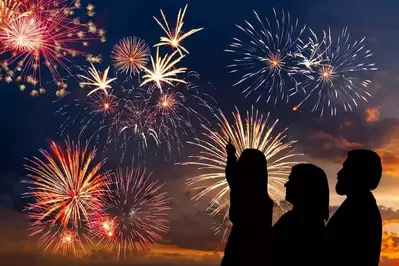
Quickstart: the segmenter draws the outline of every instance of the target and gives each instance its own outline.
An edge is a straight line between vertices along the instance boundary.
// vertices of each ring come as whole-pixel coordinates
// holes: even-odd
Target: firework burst
[[[0,55],[5,63],[2,66],[7,75],[9,81],[21,82],[25,89],[29,83],[33,90],[37,91],[36,86],[44,90],[42,81],[43,75],[41,72],[44,66],[48,69],[53,80],[57,83],[63,84],[64,80],[59,70],[61,68],[70,74],[70,70],[68,66],[71,62],[73,57],[80,56],[85,56],[84,47],[89,45],[89,41],[97,39],[105,42],[105,31],[96,27],[93,22],[82,23],[77,16],[81,8],[77,1],[71,0],[40,0],[24,1],[2,0],[0,4],[1,19],[3,22],[0,27]],[[33,92],[33,96],[38,95]],[[79,47],[79,43],[83,46]]]
[[[28,216],[31,221],[30,225],[31,235],[40,235],[39,246],[44,246],[46,250],[53,245],[55,253],[60,249],[65,252],[72,248],[75,252],[74,248],[78,244],[82,247],[84,246],[79,244],[82,238],[90,240],[90,235],[86,234],[89,230],[89,226],[94,217],[99,211],[103,205],[102,198],[107,191],[108,187],[108,180],[106,176],[100,173],[103,162],[93,164],[95,150],[89,152],[87,145],[82,148],[80,145],[67,140],[65,149],[54,142],[50,143],[50,153],[44,150],[39,150],[45,159],[44,161],[35,157],[29,161],[31,165],[26,165],[25,168],[32,173],[27,176],[32,180],[26,181],[30,186],[30,191],[24,195],[32,198],[34,202],[27,206]]]
[[[124,98],[120,111],[115,117],[113,125],[116,129],[119,138],[126,140],[133,137],[133,138],[137,145],[137,149],[140,154],[148,148],[150,142],[153,142],[156,146],[160,146],[163,135],[160,134],[159,125],[157,122],[157,113],[153,106],[149,104],[145,94],[135,94],[132,99]]]
[[[274,20],[270,20],[266,17],[263,21],[255,10],[254,12],[258,26],[245,20],[245,26],[235,25],[245,34],[246,38],[233,38],[233,41],[225,51],[234,54],[234,63],[228,66],[230,73],[242,72],[243,74],[240,79],[233,86],[243,86],[242,93],[247,97],[252,94],[258,94],[256,101],[259,101],[262,97],[266,97],[266,102],[271,102],[275,104],[280,99],[288,102],[289,98],[298,91],[298,82],[295,77],[297,72],[297,67],[296,58],[292,55],[297,49],[297,45],[302,45],[301,36],[305,29],[305,26],[300,26],[298,19],[292,19],[289,13],[282,11],[280,13],[273,9],[274,15]]]
[[[363,79],[358,74],[377,70],[374,63],[366,63],[372,55],[371,51],[365,47],[365,37],[359,41],[351,42],[349,33],[345,27],[335,40],[330,30],[323,32],[323,38],[318,38],[316,34],[312,31],[308,43],[305,44],[296,55],[306,68],[301,71],[306,77],[303,87],[306,91],[305,93],[306,97],[297,105],[297,109],[306,102],[315,99],[313,105],[312,112],[318,112],[322,115],[328,110],[331,116],[336,115],[340,105],[344,111],[353,111],[358,105],[358,101],[367,101],[372,95],[367,91],[367,87],[371,84],[371,80]]]
[[[124,258],[136,250],[141,253],[147,249],[152,245],[162,240],[162,234],[169,232],[169,223],[167,216],[170,209],[169,204],[170,200],[167,196],[167,192],[162,192],[163,184],[150,180],[150,175],[145,171],[129,169],[124,170],[119,168],[114,176],[114,181],[115,187],[110,194],[106,209],[106,218],[101,218],[97,223],[97,232],[102,240],[111,245],[111,250],[116,250],[118,257],[122,254]]]
[[[80,86],[83,87],[87,86],[94,87],[88,94],[88,96],[98,91],[102,91],[106,94],[108,94],[108,89],[112,88],[111,87],[111,83],[117,79],[118,78],[110,78],[108,77],[109,67],[103,72],[105,73],[100,73],[91,63],[91,67],[89,68],[88,75],[86,76],[82,75],[78,75],[79,79],[80,78],[85,81],[80,82]]]
[[[202,126],[205,132],[203,134],[207,140],[198,139],[194,142],[188,142],[201,149],[201,155],[191,156],[191,161],[182,164],[185,165],[195,165],[203,172],[199,175],[188,179],[188,185],[194,189],[200,191],[193,199],[197,200],[201,199],[206,195],[211,195],[211,201],[210,208],[217,205],[219,206],[212,211],[215,214],[220,212],[227,206],[218,204],[222,202],[229,205],[228,201],[223,201],[229,191],[229,187],[225,178],[225,168],[227,157],[225,147],[229,138],[236,149],[239,156],[246,148],[253,148],[258,149],[264,153],[267,159],[268,165],[268,189],[270,197],[278,204],[285,194],[281,191],[293,165],[298,164],[293,159],[302,154],[297,154],[293,153],[293,147],[296,141],[287,141],[286,129],[271,136],[278,122],[278,120],[271,124],[268,124],[269,115],[265,116],[255,111],[247,112],[247,116],[244,122],[237,108],[234,114],[234,127],[221,111],[217,117],[219,124],[220,130],[216,132],[206,126]]]
[[[188,54],[188,50],[181,45],[181,42],[188,37],[203,29],[203,28],[192,29],[185,33],[182,32],[182,28],[184,23],[184,18],[188,5],[186,5],[183,11],[180,8],[177,17],[176,26],[174,30],[170,28],[165,15],[161,9],[161,13],[164,23],[159,22],[161,21],[154,17],[155,20],[165,33],[168,36],[161,37],[159,43],[154,46],[163,46],[165,45],[170,46],[178,51],[183,56],[183,51]]]
[[[114,65],[116,69],[120,72],[124,72],[125,74],[134,75],[143,69],[143,67],[147,65],[149,59],[150,51],[149,46],[142,40],[138,38],[134,37],[125,38],[120,40],[118,44],[114,46],[111,56]]]
[[[174,68],[176,64],[180,62],[180,60],[185,56],[179,56],[178,58],[174,58],[178,51],[176,51],[169,55],[167,53],[163,58],[159,56],[159,47],[157,47],[156,58],[154,59],[151,55],[152,70],[149,69],[143,66],[143,68],[146,74],[142,76],[144,80],[141,84],[142,86],[148,83],[153,82],[162,92],[162,84],[165,83],[173,86],[173,82],[180,83],[187,83],[182,79],[177,78],[177,74],[182,74],[186,72],[187,68],[182,67],[178,68]]]

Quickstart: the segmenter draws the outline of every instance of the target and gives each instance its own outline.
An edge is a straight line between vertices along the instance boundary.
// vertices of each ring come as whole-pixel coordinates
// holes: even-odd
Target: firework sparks
[[[233,64],[229,65],[230,73],[244,72],[239,81],[232,86],[236,86],[248,83],[249,85],[244,87],[242,93],[247,97],[253,93],[258,93],[256,102],[266,95],[266,102],[272,102],[275,104],[280,99],[288,102],[289,98],[298,91],[298,82],[295,77],[297,72],[297,60],[293,55],[297,49],[297,45],[302,44],[301,36],[305,29],[305,26],[300,27],[298,19],[292,19],[289,13],[282,11],[281,14],[277,12],[273,9],[275,20],[273,21],[266,18],[264,22],[254,10],[254,12],[259,28],[245,20],[245,26],[236,26],[245,34],[248,39],[244,39],[234,38],[233,41],[225,51],[231,53],[235,56]]]
[[[183,95],[180,93],[178,93],[166,91],[159,96],[159,100],[157,105],[159,112],[163,115],[176,115],[178,106],[179,105],[184,101]]]
[[[139,97],[133,100],[127,100],[123,106],[123,108],[115,120],[116,122],[115,124],[120,128],[119,133],[131,131],[140,145],[140,147],[144,150],[148,148],[149,140],[153,140],[157,146],[161,143],[160,138],[158,133],[157,114],[153,107],[147,103],[145,99],[140,99]]]
[[[201,155],[195,156],[191,156],[192,161],[184,163],[182,165],[195,165],[205,172],[188,180],[188,184],[196,190],[201,190],[194,198],[196,201],[202,198],[206,195],[214,195],[211,201],[211,207],[220,202],[224,199],[229,191],[229,187],[225,178],[225,168],[227,157],[225,149],[228,140],[231,139],[232,144],[236,147],[238,155],[248,148],[253,148],[258,149],[264,153],[267,159],[268,165],[268,189],[270,197],[279,204],[284,195],[281,191],[282,187],[288,176],[293,165],[299,162],[291,160],[300,155],[292,152],[293,146],[297,141],[286,141],[287,137],[285,131],[279,132],[273,137],[272,134],[279,120],[269,125],[268,122],[269,115],[265,116],[253,110],[247,113],[246,121],[243,121],[237,109],[234,115],[234,125],[233,127],[221,111],[217,118],[219,122],[220,130],[216,132],[205,126],[203,127],[205,131],[203,134],[208,140],[197,139],[196,142],[188,142],[198,147],[202,150]],[[220,212],[225,206],[220,204],[219,208],[214,209],[214,214]]]
[[[225,199],[220,199],[216,200],[216,202],[212,204],[210,209],[209,210],[210,215],[212,215],[214,219],[214,222],[212,227],[211,230],[214,231],[215,235],[220,235],[221,237],[221,241],[223,242],[227,242],[229,235],[229,233],[232,227],[232,224],[229,218],[229,210],[230,204],[229,200]]]
[[[169,231],[169,222],[166,217],[169,207],[170,198],[167,197],[167,193],[162,191],[163,184],[150,180],[150,176],[145,171],[129,169],[124,170],[118,169],[114,177],[115,188],[110,195],[106,213],[109,218],[100,220],[98,224],[98,232],[104,241],[111,244],[111,249],[117,250],[118,258],[122,254],[126,258],[127,254],[136,250],[143,253],[148,247],[163,239],[161,235]]]
[[[7,49],[18,52],[27,53],[33,53],[39,49],[43,40],[42,41],[43,33],[43,29],[38,22],[33,16],[26,16],[18,19],[12,20],[5,29],[0,31],[0,38],[3,42],[2,45]]]
[[[168,36],[160,37],[160,42],[154,46],[161,46],[166,45],[170,46],[178,51],[182,55],[183,51],[188,54],[188,50],[181,45],[181,42],[188,37],[202,30],[202,28],[193,29],[185,33],[182,33],[182,29],[184,22],[184,18],[188,5],[186,5],[183,11],[180,8],[177,17],[176,27],[172,30],[169,25],[167,21],[166,17],[163,11],[161,9],[161,13],[164,23],[159,22],[161,21],[154,17],[155,20],[165,33]]]
[[[110,116],[114,115],[117,111],[118,103],[118,98],[110,93],[102,93],[101,91],[93,94],[89,96],[87,100],[89,105],[90,105],[93,113],[96,114],[100,114],[103,116]]]
[[[149,69],[143,66],[143,68],[146,73],[147,74],[143,75],[144,80],[141,85],[142,86],[150,82],[154,82],[158,88],[162,91],[162,83],[166,83],[173,86],[173,82],[182,83],[187,83],[182,79],[180,79],[175,76],[186,72],[187,68],[182,67],[178,68],[174,68],[176,64],[180,62],[180,60],[185,56],[180,56],[174,59],[174,57],[177,53],[177,50],[170,55],[166,54],[163,58],[159,56],[159,47],[157,47],[156,58],[154,59],[151,55],[152,70]]]
[[[24,167],[32,173],[27,176],[32,179],[25,182],[31,185],[30,190],[26,195],[32,198],[34,202],[27,206],[28,216],[31,221],[30,225],[31,235],[41,235],[39,241],[39,246],[44,246],[47,250],[52,244],[56,253],[60,247],[65,251],[71,247],[73,248],[80,240],[80,236],[85,229],[83,224],[89,224],[93,218],[95,213],[98,213],[102,206],[102,197],[107,191],[108,180],[106,176],[100,173],[102,162],[93,165],[95,150],[89,152],[87,146],[82,148],[70,141],[66,140],[66,150],[52,141],[50,145],[50,153],[44,150],[40,151],[45,159],[45,161],[35,157],[31,160],[27,160],[32,164]],[[87,240],[91,238],[88,236],[84,235]]]
[[[1,20],[0,35],[0,54],[3,60],[6,64],[3,70],[7,72],[12,70],[13,74],[6,77],[11,81],[20,82],[24,84],[31,84],[33,90],[37,91],[36,85],[43,89],[41,69],[43,64],[49,71],[53,79],[57,83],[63,83],[63,79],[59,70],[60,68],[71,74],[68,66],[73,57],[86,55],[83,48],[79,48],[78,42],[84,47],[89,45],[89,40],[103,40],[105,31],[97,28],[92,22],[82,23],[77,16],[78,11],[80,7],[76,5],[74,0],[40,0],[24,1],[2,0],[0,3]],[[58,89],[66,89],[62,87]]]
[[[135,37],[131,37],[120,40],[118,44],[114,46],[111,57],[113,61],[114,66],[118,71],[123,72],[130,75],[134,75],[143,69],[143,67],[147,65],[149,58],[149,54],[150,50],[147,44],[142,40]]]
[[[27,12],[20,14],[19,9],[20,11],[21,3],[20,1],[12,0],[0,0],[0,26],[2,26],[10,22],[14,19],[17,19],[28,14],[30,12]]]
[[[90,67],[88,72],[88,76],[80,75],[77,76],[86,81],[80,83],[81,86],[87,86],[96,87],[88,93],[88,96],[98,91],[102,91],[106,94],[108,94],[108,90],[109,88],[110,90],[111,86],[110,84],[118,78],[110,78],[108,77],[109,67],[105,70],[103,74],[101,74],[91,63],[91,67]]]
[[[301,72],[308,78],[303,85],[306,97],[298,104],[298,108],[306,102],[314,98],[316,99],[311,112],[320,112],[321,117],[328,108],[331,116],[336,115],[340,105],[346,111],[353,111],[358,105],[358,101],[367,101],[372,95],[367,91],[367,87],[371,84],[371,80],[362,79],[356,75],[360,72],[365,72],[377,70],[374,63],[368,63],[366,62],[372,55],[371,51],[366,49],[365,44],[365,37],[359,41],[350,42],[350,34],[345,27],[335,41],[330,30],[327,32],[323,32],[323,37],[320,41],[316,34],[312,31],[308,42],[296,56],[303,60],[303,63],[307,68]]]

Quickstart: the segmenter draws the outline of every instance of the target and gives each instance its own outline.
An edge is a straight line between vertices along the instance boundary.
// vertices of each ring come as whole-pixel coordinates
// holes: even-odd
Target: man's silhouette
[[[348,153],[348,157],[344,163],[342,168],[338,173],[338,181],[336,187],[336,192],[340,195],[346,195],[347,197],[331,219],[327,225],[326,231],[328,244],[328,252],[327,259],[331,266],[351,266],[355,265],[364,266],[378,266],[380,254],[382,237],[382,222],[380,213],[375,199],[371,191],[378,187],[382,174],[381,159],[375,152],[368,150],[353,150]]]
[[[325,229],[325,223],[328,219],[329,215],[329,189],[326,173],[320,168],[311,164],[298,164],[293,167],[286,185],[286,200],[293,205],[292,210],[284,214],[272,228],[273,242],[273,265],[287,266],[298,265],[316,266],[323,265],[324,257],[325,241],[324,237]]]
[[[222,266],[239,265],[271,265],[267,263],[268,258],[272,219],[273,202],[268,195],[267,190],[267,164],[265,156],[261,151],[253,149],[245,149],[237,162],[235,153],[235,148],[229,143],[226,148],[228,157],[226,168],[226,176],[230,189],[230,203],[229,216],[232,223],[232,228],[226,245],[224,257],[221,264]]]

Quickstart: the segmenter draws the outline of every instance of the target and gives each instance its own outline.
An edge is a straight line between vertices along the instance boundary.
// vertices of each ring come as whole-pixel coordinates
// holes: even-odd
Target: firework
[[[121,163],[126,157],[144,158],[149,147],[156,147],[157,152],[157,156],[165,156],[166,161],[174,157],[176,150],[179,154],[185,143],[183,138],[195,137],[195,125],[202,123],[209,124],[207,118],[213,111],[215,102],[210,96],[200,91],[206,85],[200,84],[200,76],[194,72],[189,72],[182,77],[185,82],[176,87],[166,87],[161,91],[155,86],[150,84],[140,87],[140,78],[126,78],[121,85],[117,82],[112,83],[113,89],[109,90],[107,94],[100,90],[83,98],[78,98],[71,94],[59,103],[63,103],[56,112],[56,115],[62,115],[62,122],[58,133],[62,135],[79,127],[78,139],[86,139],[91,142],[94,140],[101,154],[105,156],[107,151],[114,149],[113,157],[116,153],[121,155]]]
[[[245,34],[246,38],[234,38],[233,41],[225,51],[234,54],[234,63],[228,66],[230,73],[240,72],[244,73],[239,80],[234,86],[243,86],[243,94],[247,97],[253,93],[258,95],[256,101],[259,101],[262,97],[266,97],[266,102],[271,102],[275,104],[280,99],[288,102],[289,98],[298,91],[298,81],[296,80],[297,66],[296,58],[292,55],[297,51],[297,46],[302,44],[301,36],[305,29],[305,26],[300,26],[298,19],[292,19],[289,13],[283,11],[279,13],[273,9],[274,15],[274,21],[267,18],[263,21],[255,10],[254,12],[258,26],[245,20],[245,26],[236,26]]]
[[[177,114],[177,109],[179,104],[180,106],[184,101],[184,97],[182,93],[170,91],[165,91],[159,95],[159,99],[157,105],[158,110],[161,115],[167,116],[171,115],[173,116]]]
[[[82,23],[77,16],[80,7],[75,0],[41,0],[23,1],[3,0],[0,2],[1,18],[2,22],[0,28],[0,55],[5,63],[2,68],[7,74],[7,78],[11,81],[20,82],[31,85],[33,90],[37,91],[36,86],[43,88],[44,85],[41,80],[43,76],[41,72],[43,68],[42,65],[46,67],[56,83],[63,83],[64,79],[59,71],[60,68],[70,74],[69,66],[73,57],[87,55],[82,47],[89,46],[89,40],[105,40],[105,31],[96,27],[92,22]],[[83,46],[79,47],[79,43]]]
[[[54,252],[61,248],[65,251],[79,243],[81,239],[81,235],[86,239],[90,239],[89,235],[83,234],[89,229],[84,227],[89,224],[102,207],[102,197],[106,193],[108,181],[106,176],[100,173],[102,162],[94,164],[95,150],[89,152],[87,145],[82,148],[80,145],[67,140],[65,149],[54,142],[50,143],[50,152],[43,150],[39,150],[45,159],[44,161],[35,157],[29,161],[31,165],[26,165],[25,168],[32,173],[27,176],[32,180],[26,181],[30,186],[30,192],[26,193],[27,196],[32,197],[33,202],[27,206],[28,216],[31,221],[30,225],[31,235],[40,235],[39,246],[43,246],[47,249],[54,244]]]
[[[170,209],[169,204],[170,200],[167,196],[167,192],[162,192],[163,184],[150,180],[150,176],[145,171],[129,169],[124,170],[118,169],[114,177],[115,187],[109,197],[106,210],[106,218],[101,218],[97,224],[98,226],[97,231],[102,240],[110,244],[112,250],[116,250],[118,257],[122,254],[126,259],[126,255],[134,251],[143,252],[148,248],[162,239],[162,234],[167,233],[169,229],[169,222],[167,219],[167,213]]]
[[[150,50],[147,44],[142,40],[135,37],[131,37],[120,40],[118,44],[114,46],[111,56],[115,67],[118,71],[123,72],[130,75],[134,75],[144,68],[142,67],[147,65],[149,58],[149,54]]]
[[[229,138],[236,149],[239,156],[246,148],[253,148],[258,149],[264,153],[267,159],[268,165],[268,189],[270,197],[278,203],[285,196],[281,190],[291,170],[292,166],[298,163],[294,158],[300,155],[293,153],[293,147],[296,141],[287,141],[286,129],[272,137],[272,134],[278,122],[278,120],[271,124],[268,124],[269,114],[265,116],[259,113],[252,108],[252,112],[247,112],[246,121],[242,120],[241,116],[238,110],[234,113],[234,125],[233,127],[222,112],[217,116],[219,123],[220,130],[216,132],[208,127],[203,125],[204,132],[203,134],[207,140],[196,139],[196,141],[188,143],[201,148],[201,155],[191,156],[192,160],[182,165],[196,165],[202,172],[200,175],[192,177],[188,181],[189,186],[196,190],[201,191],[193,198],[196,200],[202,199],[205,195],[213,195],[211,201],[210,207],[222,201],[227,195],[229,188],[225,176],[225,168],[227,157],[225,147]],[[215,214],[221,211],[225,206],[221,205],[213,211]]]
[[[108,89],[112,88],[110,87],[112,86],[108,85],[118,78],[110,78],[108,77],[109,67],[101,74],[91,63],[91,67],[90,67],[88,72],[88,76],[80,75],[78,75],[78,77],[86,81],[80,82],[80,84],[83,88],[85,86],[96,87],[88,93],[88,96],[98,91],[102,91],[106,94],[108,94]]]
[[[78,127],[77,138],[80,139],[85,139],[90,143],[95,143],[97,147],[99,156],[105,158],[111,136],[111,130],[114,119],[121,107],[120,104],[120,100],[111,89],[106,95],[103,91],[98,91],[84,98],[75,98],[75,94],[71,93],[65,99],[58,101],[62,104],[55,113],[55,115],[62,115],[62,123],[59,128],[58,134],[62,136],[66,133],[70,134]]]
[[[132,99],[124,99],[121,109],[115,118],[114,126],[116,127],[119,138],[126,139],[132,136],[137,144],[137,149],[140,153],[148,148],[149,142],[153,142],[158,147],[161,143],[162,134],[160,137],[160,128],[157,122],[157,113],[153,106],[148,103],[147,100],[143,94],[138,94]]]
[[[118,98],[111,93],[104,93],[100,91],[92,94],[87,99],[88,104],[91,108],[91,114],[95,115],[100,114],[105,117],[111,116],[115,114],[116,114],[118,106]]]
[[[142,86],[150,82],[154,82],[158,88],[162,91],[162,82],[173,86],[173,82],[182,83],[187,83],[182,79],[176,78],[177,74],[182,74],[186,72],[187,68],[182,67],[178,68],[174,68],[176,64],[180,62],[180,60],[185,56],[179,56],[178,58],[174,58],[177,53],[177,50],[170,55],[166,54],[163,58],[159,56],[159,49],[157,46],[156,58],[154,59],[151,55],[152,70],[149,69],[143,66],[143,68],[146,74],[143,76],[144,80],[141,85]]]
[[[366,90],[372,81],[359,78],[359,73],[363,73],[377,70],[374,63],[367,63],[367,61],[372,55],[371,51],[366,49],[365,44],[365,37],[359,41],[351,42],[349,33],[345,27],[335,40],[332,35],[330,30],[323,32],[323,36],[320,40],[312,30],[308,43],[305,44],[295,56],[299,58],[306,68],[301,71],[306,77],[303,87],[305,90],[306,97],[295,107],[299,108],[306,102],[315,99],[312,110],[312,112],[320,112],[320,115],[324,115],[325,109],[329,110],[330,115],[335,116],[340,106],[346,111],[353,111],[358,105],[358,101],[367,101],[372,95]]]
[[[225,198],[223,199],[219,199],[214,202],[211,206],[209,210],[209,214],[213,216],[214,221],[211,229],[215,234],[221,236],[221,241],[223,242],[227,242],[232,226],[232,224],[229,218],[229,213],[230,201]]]
[[[182,28],[184,23],[183,21],[188,5],[186,5],[183,11],[180,8],[177,17],[176,27],[173,29],[171,29],[168,23],[165,14],[161,9],[161,14],[164,22],[164,26],[155,16],[154,18],[155,20],[165,33],[168,36],[160,37],[160,42],[154,46],[162,46],[166,45],[170,46],[178,51],[182,55],[183,51],[188,54],[189,53],[186,48],[185,48],[180,44],[183,40],[197,32],[202,30],[204,28],[199,28],[190,30],[185,33],[182,33]]]
[[[11,22],[13,19],[17,19],[21,17],[25,16],[29,14],[29,12],[21,13],[20,12],[21,2],[17,0],[0,0],[0,27],[4,27],[7,23]]]

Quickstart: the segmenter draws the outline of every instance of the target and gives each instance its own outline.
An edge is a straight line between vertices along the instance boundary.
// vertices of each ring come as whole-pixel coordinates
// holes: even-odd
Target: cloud
[[[378,121],[380,117],[380,108],[366,108],[365,111],[366,117],[366,121],[370,123]]]
[[[301,135],[301,143],[305,153],[313,158],[322,159],[341,164],[346,157],[347,151],[360,148],[376,150],[375,151],[381,156],[384,174],[399,178],[399,119],[388,118],[370,123],[364,123],[360,117],[352,117],[342,123],[340,127],[330,127],[326,124],[323,130],[315,129],[311,127],[307,130],[302,130]]]

